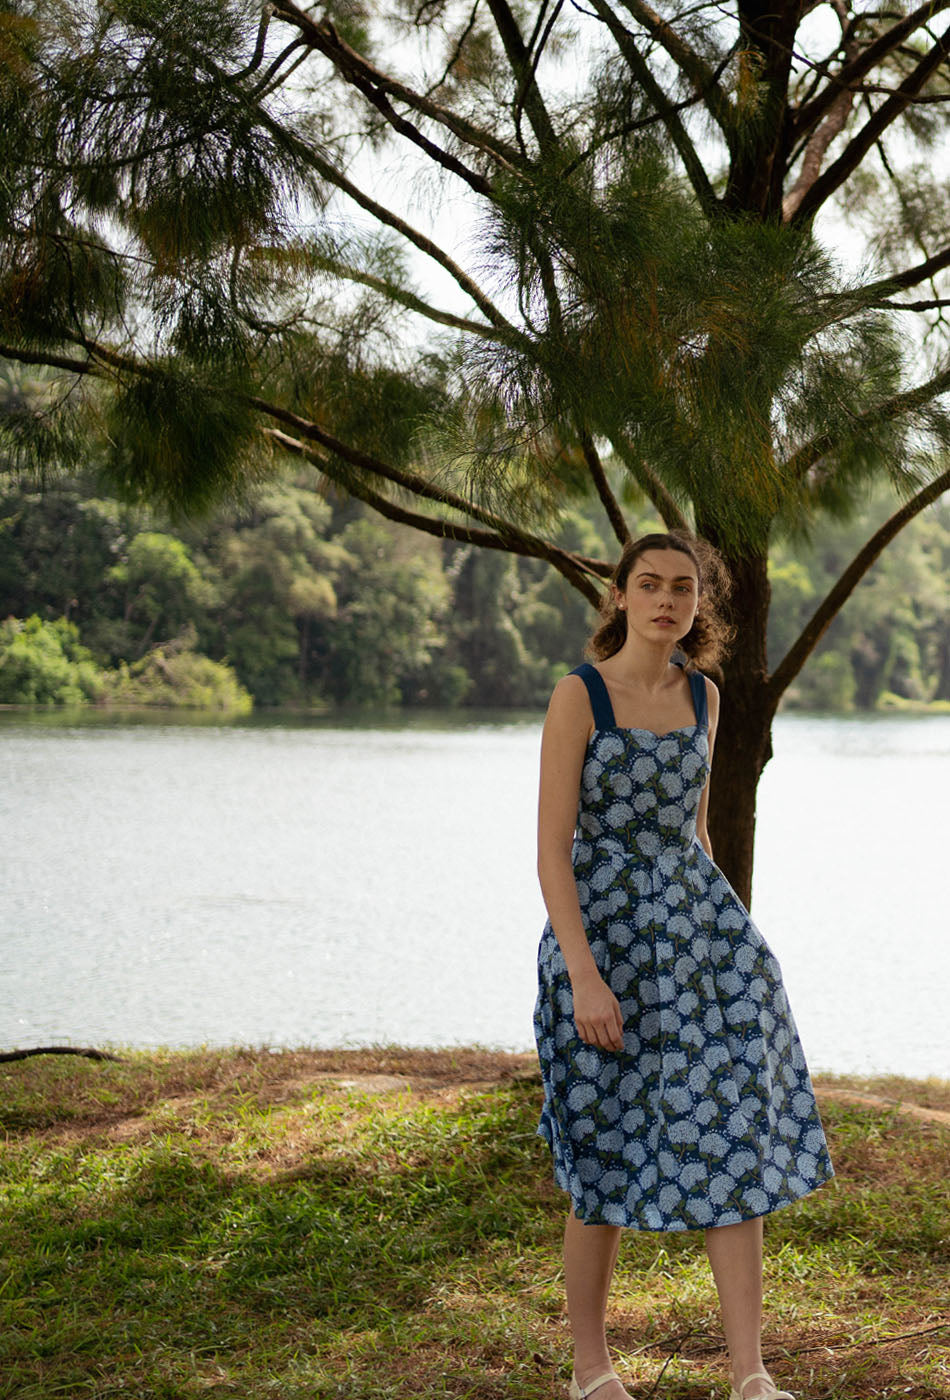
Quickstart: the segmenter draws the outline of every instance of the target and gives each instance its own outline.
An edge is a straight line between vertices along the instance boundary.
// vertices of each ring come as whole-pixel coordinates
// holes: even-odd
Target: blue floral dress
[[[617,726],[605,684],[596,667],[586,664],[575,670],[588,688],[595,724],[582,771],[577,828],[572,858],[582,916],[597,967],[619,1000],[625,1028],[623,1051],[603,1051],[580,1040],[574,1024],[571,986],[564,959],[549,921],[540,942],[535,1030],[544,1086],[544,1103],[538,1131],[551,1145],[556,1183],[569,1192],[578,1219],[643,1229],[674,1231],[730,1224],[775,1211],[830,1179],[833,1172],[806,1064],[775,959],[735,892],[696,839],[696,813],[709,770],[705,679],[688,673],[697,722],[663,734]]]

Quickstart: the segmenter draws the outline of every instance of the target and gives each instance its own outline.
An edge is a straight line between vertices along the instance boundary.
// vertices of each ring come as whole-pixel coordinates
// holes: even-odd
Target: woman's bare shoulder
[[[710,726],[714,728],[718,720],[720,708],[720,692],[714,681],[704,674]]]
[[[562,677],[556,684],[549,703],[547,714],[548,722],[558,726],[571,727],[581,726],[588,729],[591,719],[591,709],[587,688],[582,678],[573,672]]]

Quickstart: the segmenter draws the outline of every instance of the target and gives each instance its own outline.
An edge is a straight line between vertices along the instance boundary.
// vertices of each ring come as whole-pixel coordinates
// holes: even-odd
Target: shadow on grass
[[[292,1162],[274,1126],[276,1169],[268,1163],[261,1124],[214,1122],[215,1140],[188,1122],[141,1143],[76,1142],[50,1151],[24,1143],[5,1168],[0,1396],[26,1400],[134,1395],[139,1400],[184,1400],[204,1396],[410,1400],[418,1395],[533,1400],[563,1394],[568,1352],[558,1273],[564,1198],[552,1188],[547,1152],[535,1135],[537,1087],[515,1082],[449,1104],[338,1095],[347,1112],[324,1117],[317,1130],[301,1108]],[[927,1333],[945,1297],[950,1209],[950,1135],[886,1114],[834,1108],[826,1114],[838,1181],[769,1220],[770,1341],[779,1375],[800,1378],[803,1394],[855,1400],[902,1395],[928,1400],[950,1396],[944,1349],[950,1334]],[[614,1332],[635,1399],[697,1400],[722,1393],[723,1360],[714,1297],[698,1236],[627,1235],[618,1273]],[[216,1148],[224,1131],[255,1139],[244,1160]],[[917,1340],[885,1344],[883,1338],[917,1328]]]

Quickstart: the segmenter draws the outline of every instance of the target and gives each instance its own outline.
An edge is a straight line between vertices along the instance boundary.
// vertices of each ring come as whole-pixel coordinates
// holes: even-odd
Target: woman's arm
[[[716,730],[718,723],[720,704],[720,695],[715,683],[706,676],[705,681],[707,693],[708,715],[708,740],[710,775],[711,770]],[[710,778],[707,778],[701,797],[697,813],[697,838],[711,859],[713,855],[707,824]]]
[[[588,1043],[612,1050],[623,1049],[623,1023],[618,1001],[602,979],[592,956],[581,915],[571,857],[584,755],[591,732],[591,714],[586,688],[579,677],[567,676],[556,687],[550,703],[542,735],[538,833],[538,874],[549,917],[567,966],[574,1000],[574,1019],[579,1036]]]

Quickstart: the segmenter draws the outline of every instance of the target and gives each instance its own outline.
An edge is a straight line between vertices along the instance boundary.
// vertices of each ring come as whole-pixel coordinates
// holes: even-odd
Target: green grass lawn
[[[571,1369],[558,1256],[565,1200],[552,1184],[547,1150],[535,1134],[540,1088],[523,1058],[464,1052],[233,1052],[131,1053],[120,1064],[45,1057],[2,1066],[2,1235],[0,1397],[19,1400],[127,1396],[150,1400],[453,1397],[563,1398]],[[950,1084],[819,1079],[837,1181],[766,1222],[767,1352],[774,1373],[803,1399],[950,1396],[950,1121],[908,1116],[886,1098],[950,1111]],[[714,1292],[700,1237],[626,1234],[610,1315],[617,1361],[636,1400],[725,1397],[725,1362]],[[883,1097],[876,1104],[848,1100],[847,1089]]]

